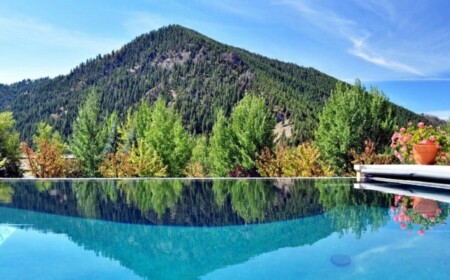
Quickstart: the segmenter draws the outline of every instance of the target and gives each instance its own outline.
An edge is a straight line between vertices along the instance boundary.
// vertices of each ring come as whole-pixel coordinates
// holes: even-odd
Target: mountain
[[[202,133],[211,131],[215,113],[222,108],[228,115],[233,105],[243,97],[247,90],[263,96],[277,117],[279,130],[293,135],[294,142],[304,141],[312,138],[318,122],[318,115],[338,80],[317,70],[275,60],[237,48],[220,43],[189,29],[176,25],[171,25],[138,37],[118,50],[106,55],[100,55],[81,64],[67,75],[63,75],[50,79],[27,80],[7,86],[0,84],[0,110],[13,110],[17,123],[17,127],[23,139],[28,139],[34,132],[38,121],[46,121],[67,136],[71,133],[71,125],[77,115],[78,107],[85,99],[89,90],[94,86],[101,95],[102,112],[106,115],[116,110],[122,117],[129,107],[135,106],[142,100],[154,101],[158,96],[164,96],[169,102],[173,102],[176,109],[181,115],[187,128],[194,133]],[[419,120],[419,116],[406,109],[393,105],[401,123],[405,123],[409,120]]]

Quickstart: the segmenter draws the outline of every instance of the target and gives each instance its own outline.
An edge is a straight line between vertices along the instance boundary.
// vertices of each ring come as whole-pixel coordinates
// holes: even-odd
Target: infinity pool
[[[440,191],[441,201],[377,191],[355,189],[353,179],[285,180],[143,180],[65,181],[0,180],[0,279],[331,279],[444,279],[450,275],[450,232],[448,226],[449,205],[444,202],[450,195]]]

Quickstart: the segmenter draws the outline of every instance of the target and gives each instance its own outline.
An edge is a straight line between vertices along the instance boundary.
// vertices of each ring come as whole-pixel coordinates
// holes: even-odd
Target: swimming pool
[[[449,211],[447,202],[438,201],[433,204],[434,214],[419,211],[410,198],[385,192],[354,189],[354,179],[295,180],[291,179],[265,180],[223,180],[66,180],[60,181],[6,180],[0,181],[0,274],[3,279],[331,279],[392,279],[402,277],[410,279],[443,279],[450,274],[450,232],[446,223]],[[448,197],[442,190],[439,197]]]

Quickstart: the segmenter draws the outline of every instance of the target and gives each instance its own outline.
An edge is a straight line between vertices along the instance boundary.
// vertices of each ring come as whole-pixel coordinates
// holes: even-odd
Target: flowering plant
[[[420,235],[424,235],[426,231],[439,224],[446,224],[446,219],[448,215],[448,209],[442,210],[437,202],[433,200],[417,197],[411,197],[399,195],[395,195],[394,204],[391,208],[393,222],[400,223],[400,228],[403,230],[407,229],[412,230],[414,224],[420,226],[418,233]]]
[[[403,127],[398,131],[395,132],[391,138],[391,147],[394,151],[394,155],[403,163],[408,163],[413,161],[412,156],[413,145],[420,144],[429,144],[433,143],[437,145],[438,150],[437,161],[440,162],[446,162],[447,160],[448,139],[445,131],[438,128],[434,128],[432,125],[426,126],[423,122],[419,122],[415,127],[412,122],[409,122],[407,128]]]

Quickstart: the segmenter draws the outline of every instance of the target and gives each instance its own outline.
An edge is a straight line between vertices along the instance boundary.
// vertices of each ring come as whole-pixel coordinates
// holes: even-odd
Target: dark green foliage
[[[4,112],[0,114],[0,177],[21,177],[20,162],[20,155],[21,155],[19,143],[19,134],[15,131],[13,127],[15,122],[13,116],[12,112]]]
[[[276,113],[278,121],[286,118],[291,119],[295,126],[295,142],[311,138],[317,125],[317,117],[323,103],[328,97],[337,80],[311,68],[305,68],[271,59],[219,43],[191,30],[178,26],[170,26],[138,37],[118,51],[91,59],[77,67],[69,75],[34,81],[25,81],[0,90],[1,109],[11,108],[17,116],[17,126],[23,138],[29,138],[39,121],[46,121],[67,137],[71,132],[79,104],[85,100],[89,88],[95,85],[100,95],[101,114],[105,116],[115,111],[122,117],[129,108],[134,106],[144,99],[154,101],[161,95],[174,104],[176,111],[182,116],[184,124],[189,131],[197,133],[209,133],[212,128],[214,117],[221,108],[227,117],[236,103],[244,97],[245,92],[251,90],[255,93],[263,96],[268,106]]]
[[[362,152],[365,146],[364,141],[369,139],[374,142],[376,147],[383,147],[388,145],[395,126],[395,118],[392,107],[386,98],[376,89],[372,89],[369,94],[358,80],[354,86],[348,86],[338,83],[335,91],[330,99],[326,104],[319,118],[320,122],[316,135],[316,144],[320,149],[322,158],[329,163],[334,170],[339,174],[349,171],[351,162],[349,151],[353,149],[358,153]]]
[[[100,111],[98,95],[94,88],[90,93],[86,101],[79,111],[78,116],[73,125],[73,132],[70,143],[70,149],[80,163],[82,175],[89,177],[98,177],[100,174],[98,170],[102,161],[105,149],[108,140],[112,149],[113,139],[109,139],[108,136],[114,137],[112,130],[114,122],[110,120],[110,125],[105,125],[105,123],[100,116]]]
[[[0,85],[0,111],[8,109],[14,112],[22,139],[28,139],[35,130],[37,123],[44,121],[62,133],[63,137],[70,135],[79,106],[86,98],[89,88],[95,85],[100,95],[101,114],[105,117],[115,111],[123,118],[129,108],[134,107],[143,99],[153,102],[160,96],[164,96],[174,107],[177,112],[183,119],[183,124],[190,132],[207,134],[211,132],[215,115],[221,109],[228,117],[234,105],[244,97],[246,91],[251,91],[263,97],[271,110],[276,114],[277,122],[288,119],[294,124],[293,137],[283,141],[293,145],[312,139],[318,124],[318,115],[338,80],[312,68],[306,68],[257,55],[244,50],[221,44],[194,31],[176,25],[172,25],[140,36],[117,51],[88,60],[77,67],[69,74],[51,79],[46,78],[33,81],[27,80],[8,86]],[[403,108],[395,106],[396,114],[400,124],[418,120],[419,116]]]

